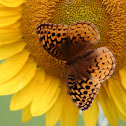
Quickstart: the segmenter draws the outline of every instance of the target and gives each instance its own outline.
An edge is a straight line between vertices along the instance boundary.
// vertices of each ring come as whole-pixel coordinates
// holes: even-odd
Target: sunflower
[[[79,110],[74,105],[70,99],[67,93],[65,78],[67,70],[63,66],[63,62],[51,56],[43,49],[38,41],[36,33],[36,28],[38,24],[45,23],[64,24],[68,25],[76,21],[80,20],[93,22],[100,32],[101,40],[94,48],[103,47],[107,47],[113,54],[116,60],[116,68],[114,74],[108,80],[101,84],[100,90],[92,105],[88,110],[83,112],[83,119],[86,126],[96,126],[99,112],[98,101],[100,102],[102,108],[104,113],[108,120],[111,126],[118,126],[118,118],[120,118],[124,121],[126,121],[126,82],[125,74],[126,70],[126,56],[125,52],[126,48],[126,35],[125,37],[126,31],[126,2],[123,0],[45,0],[16,0],[18,1],[10,0],[0,0],[0,60],[4,60],[4,62],[0,64],[0,95],[8,95],[13,94],[10,105],[10,110],[18,110],[22,109],[22,121],[25,122],[29,120],[35,116],[39,116],[46,113],[46,126],[54,126],[59,119],[61,120],[61,126],[76,126],[78,118]]]

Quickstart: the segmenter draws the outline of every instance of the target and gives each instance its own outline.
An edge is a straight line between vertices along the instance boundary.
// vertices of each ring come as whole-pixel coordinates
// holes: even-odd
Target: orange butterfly
[[[95,44],[100,40],[100,36],[99,32],[93,23],[87,22],[81,21],[83,22],[77,22],[73,23],[69,26],[61,24],[56,24],[46,23],[40,24],[37,28],[38,39],[47,52],[56,58],[63,60],[66,65],[69,66],[67,74],[67,86],[70,97],[75,105],[81,110],[83,111],[87,109],[91,106],[92,102],[94,99],[100,88],[100,82],[102,82],[109,78],[113,72],[116,64],[115,59],[112,53],[107,48],[103,47],[96,49],[97,50],[92,49],[88,49],[91,45]]]

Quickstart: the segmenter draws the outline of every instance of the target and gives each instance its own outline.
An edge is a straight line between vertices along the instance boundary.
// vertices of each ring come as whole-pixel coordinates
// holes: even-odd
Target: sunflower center
[[[102,5],[100,0],[61,0],[63,1],[55,0],[46,0],[48,1],[42,0],[27,0],[27,1],[24,6],[24,10],[23,8],[21,23],[22,21],[21,29],[24,35],[24,38],[27,43],[27,48],[31,51],[31,55],[38,64],[38,66],[44,69],[45,69],[46,73],[47,73],[54,76],[60,77],[64,76],[64,78],[66,73],[66,69],[63,65],[62,61],[59,60],[53,57],[46,52],[39,42],[37,38],[36,32],[36,28],[39,24],[44,23],[64,24],[69,25],[74,22],[77,21],[89,21],[95,24],[99,31],[101,36],[101,40],[100,40],[99,44],[96,45],[95,48],[100,47],[106,47],[110,49],[113,53],[114,54],[115,49],[113,48],[111,43],[109,41],[109,32],[108,32],[110,29],[108,23],[109,25],[110,18],[107,14],[105,10],[105,7]],[[115,58],[118,59],[118,57]]]

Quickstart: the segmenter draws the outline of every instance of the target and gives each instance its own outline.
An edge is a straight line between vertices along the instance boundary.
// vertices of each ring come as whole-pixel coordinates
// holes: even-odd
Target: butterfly
[[[96,44],[100,39],[100,34],[98,30],[94,24],[90,22],[86,21],[80,21],[72,23],[68,26],[63,24],[59,24],[43,23],[37,26],[37,35],[40,42],[43,48],[50,54],[54,57],[58,59],[63,60],[66,65],[68,68],[66,79],[67,87],[70,97],[73,102],[79,109],[83,111],[88,109],[91,105],[94,99],[100,88],[102,82],[109,78],[112,74],[114,70],[116,64],[115,59],[113,55],[110,50],[105,47],[103,47],[95,49],[89,49],[90,46]]]

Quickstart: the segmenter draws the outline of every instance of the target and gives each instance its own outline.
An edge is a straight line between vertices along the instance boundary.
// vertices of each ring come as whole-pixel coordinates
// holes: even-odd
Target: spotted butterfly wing
[[[93,44],[97,43],[100,39],[100,35],[97,29],[93,24],[94,23],[87,22],[81,21],[83,22],[75,22],[73,23],[69,26],[60,24],[56,25],[57,24],[46,23],[40,24],[37,28],[37,32],[39,40],[41,44],[46,50],[47,52],[56,58],[63,60],[67,60],[68,58],[77,54],[82,50],[86,49],[87,48],[92,44]]]
[[[75,55],[82,51],[83,50],[87,50],[92,44],[96,44],[100,39],[100,35],[98,30],[93,23],[85,21],[86,22],[82,21],[78,21],[80,22],[76,22],[72,23],[69,27],[70,33],[70,57]]]
[[[76,56],[74,57],[76,58],[70,59],[68,60],[68,64],[70,64],[69,71],[68,69],[67,76],[67,85],[69,94],[71,98],[74,103],[79,109],[83,111],[89,108],[93,101],[100,88],[100,82],[102,82],[109,78],[113,72],[115,67],[115,60],[113,55],[107,48],[103,47],[102,47],[95,50],[87,50],[86,52],[82,52]],[[70,63],[73,62],[72,64]]]
[[[67,47],[68,43],[67,38],[68,31],[68,27],[67,25],[63,25],[57,24],[59,25],[48,23],[42,23],[44,24],[40,24],[37,28],[37,30],[38,38],[41,44],[47,52],[56,58],[63,60],[66,60],[67,54]]]
[[[97,79],[90,76],[87,76],[84,71],[84,73],[80,73],[82,72],[78,69],[78,70],[73,67],[70,67],[67,74],[67,80],[68,78],[67,83],[68,92],[70,96],[70,97],[75,105],[81,110],[83,111],[89,108],[93,101],[100,88],[100,84],[98,80]]]

